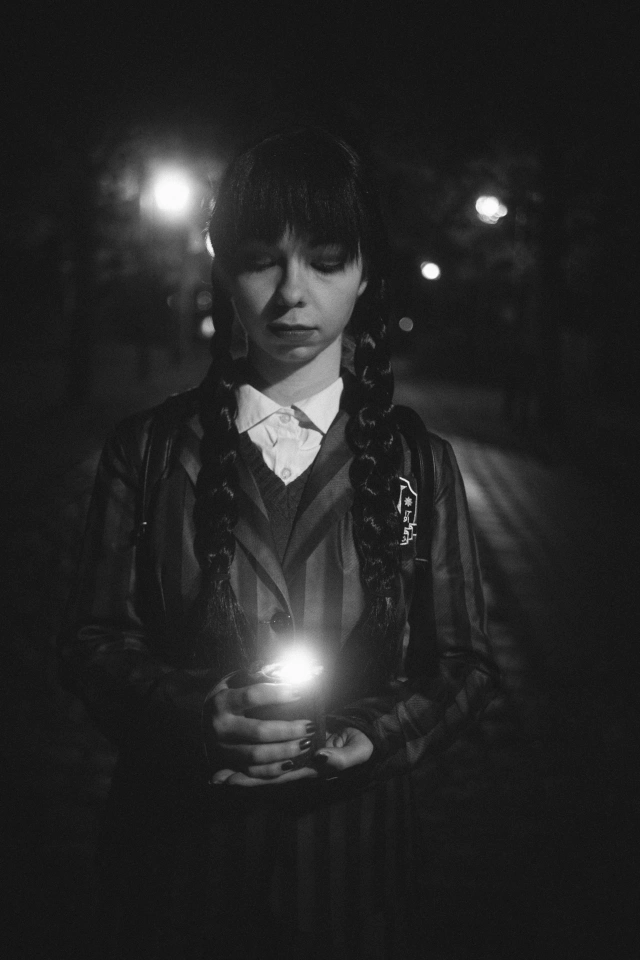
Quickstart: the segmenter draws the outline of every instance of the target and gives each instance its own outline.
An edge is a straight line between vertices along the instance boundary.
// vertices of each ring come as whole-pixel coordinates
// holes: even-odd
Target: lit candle
[[[292,686],[300,695],[298,699],[289,703],[268,705],[248,711],[246,715],[262,719],[285,719],[290,720],[308,718],[314,723],[316,730],[312,737],[311,751],[314,752],[326,743],[326,730],[323,675],[324,668],[309,651],[301,648],[293,648],[284,652],[279,660],[264,666],[259,670],[251,674],[251,683],[284,683]]]

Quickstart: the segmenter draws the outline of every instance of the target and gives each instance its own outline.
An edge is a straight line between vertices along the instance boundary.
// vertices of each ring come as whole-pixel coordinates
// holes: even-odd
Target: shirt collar
[[[306,420],[310,421],[313,426],[325,434],[338,413],[343,387],[342,377],[321,391],[288,407],[279,404],[248,384],[242,384],[237,389],[238,412],[236,418],[236,426],[241,435],[279,410],[292,410],[302,412]]]

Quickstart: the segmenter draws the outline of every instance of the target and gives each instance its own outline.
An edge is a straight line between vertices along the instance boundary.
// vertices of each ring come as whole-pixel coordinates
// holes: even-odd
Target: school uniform
[[[248,788],[211,786],[211,754],[207,749],[206,698],[220,678],[213,667],[195,663],[185,623],[199,587],[200,569],[193,550],[193,512],[202,431],[195,402],[175,400],[180,424],[167,477],[154,490],[145,541],[136,541],[136,497],[152,413],[138,415],[120,424],[104,448],[90,509],[78,580],[60,645],[64,677],[119,749],[101,853],[107,885],[105,955],[127,957],[216,957],[215,945],[225,944],[221,955],[248,956],[259,935],[259,956],[391,956],[406,948],[401,937],[415,891],[410,859],[419,851],[410,771],[435,752],[445,749],[494,697],[497,681],[486,634],[486,610],[463,484],[450,444],[432,435],[435,486],[429,571],[416,575],[415,531],[407,529],[396,588],[398,661],[381,677],[359,628],[367,605],[353,533],[349,471],[353,456],[344,437],[350,409],[346,390],[334,420],[307,442],[308,465],[302,457],[287,484],[276,477],[274,456],[256,446],[250,435],[257,425],[241,430],[236,547],[230,581],[254,636],[253,658],[268,661],[301,636],[327,667],[330,726],[352,725],[365,731],[375,746],[371,760],[334,780],[310,779],[288,785]],[[298,424],[318,433],[302,409]],[[405,448],[401,472],[410,467]]]

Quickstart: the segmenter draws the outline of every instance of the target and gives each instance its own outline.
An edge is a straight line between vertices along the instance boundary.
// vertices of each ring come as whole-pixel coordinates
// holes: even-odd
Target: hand
[[[364,763],[370,758],[373,752],[373,743],[364,733],[355,728],[348,727],[335,734],[329,735],[325,746],[310,759],[310,763],[315,765],[284,773],[267,781],[230,769],[219,770],[212,779],[213,784],[224,784],[238,786],[263,786],[267,784],[276,785],[292,780],[319,776],[318,770],[319,764],[317,758],[324,758],[321,769],[324,775],[328,770],[339,772]]]
[[[288,684],[260,683],[231,689],[226,681],[221,681],[212,694],[211,726],[216,747],[221,759],[221,767],[210,781],[214,784],[225,783],[237,785],[267,785],[317,775],[312,768],[300,766],[301,758],[310,753],[311,739],[314,729],[311,719],[289,720],[261,720],[246,716],[247,712],[267,705],[292,703],[301,698]]]
[[[330,770],[343,771],[366,762],[371,757],[374,747],[368,736],[358,729],[347,727],[342,730],[328,737],[325,746],[316,753],[316,758],[327,758],[323,763],[323,771]]]

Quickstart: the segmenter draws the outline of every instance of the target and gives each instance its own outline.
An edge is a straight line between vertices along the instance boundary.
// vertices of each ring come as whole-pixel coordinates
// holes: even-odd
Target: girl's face
[[[337,378],[341,352],[341,337],[356,303],[366,286],[361,260],[347,264],[342,250],[336,245],[310,246],[287,232],[277,243],[250,242],[240,250],[233,271],[227,274],[227,281],[236,312],[249,340],[249,357],[256,368],[269,380],[279,368],[301,367],[312,362],[334,366]]]

